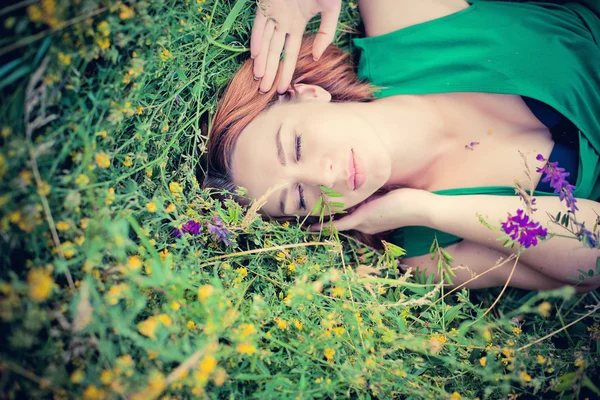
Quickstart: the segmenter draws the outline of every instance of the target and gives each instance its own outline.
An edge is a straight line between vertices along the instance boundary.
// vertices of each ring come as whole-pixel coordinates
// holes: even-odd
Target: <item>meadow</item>
[[[187,0],[169,1],[23,0],[0,9],[0,130],[0,398],[166,399],[197,398],[309,399],[314,398],[401,399],[600,398],[600,299],[597,292],[577,295],[569,288],[541,293],[499,288],[484,290],[451,289],[414,270],[400,271],[402,249],[390,244],[379,250],[366,247],[343,234],[316,234],[289,223],[270,222],[230,200],[218,201],[201,189],[206,141],[218,97],[242,61],[249,57],[249,37],[255,5],[251,0]],[[344,1],[335,44],[353,52],[350,40],[362,34],[355,2]],[[451,268],[451,257],[433,249],[443,269]]]

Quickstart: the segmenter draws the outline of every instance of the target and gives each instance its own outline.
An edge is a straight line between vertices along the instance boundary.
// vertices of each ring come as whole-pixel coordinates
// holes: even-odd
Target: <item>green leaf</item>
[[[0,67],[0,78],[1,78],[7,74],[21,63],[22,59],[20,58],[12,61]]]
[[[36,67],[46,53],[46,52],[50,45],[52,36],[48,36],[42,43],[37,52],[35,58],[33,62],[33,66]]]
[[[394,244],[390,243],[386,241],[382,241],[387,254],[388,254],[394,257],[401,257],[405,255],[406,255],[406,251],[402,248]]]
[[[560,221],[561,216],[561,212],[559,211],[556,217],[555,221]]]
[[[238,0],[231,10],[221,27],[221,29],[218,35],[219,36],[226,32],[228,32],[236,19],[240,13],[244,8],[246,6],[247,0]]]
[[[323,206],[323,198],[320,196],[316,203],[311,212],[311,214],[320,214],[322,210]]]
[[[11,74],[0,82],[0,90],[16,81],[26,75],[32,70],[29,66],[21,66],[21,67],[17,69]]]
[[[553,391],[560,392],[566,391],[570,389],[573,385],[573,383],[577,376],[577,372],[571,372],[563,375],[558,378],[557,382],[552,388]]]
[[[336,192],[335,191],[324,186],[321,186],[321,191],[327,195],[329,197],[343,197],[343,194]]]
[[[332,207],[337,208],[342,208],[344,207],[344,203],[338,202],[332,202],[331,205]]]
[[[597,257],[596,264],[596,271],[599,275],[600,273],[600,257]]]
[[[583,385],[598,395],[600,395],[600,390],[590,379],[587,375],[584,375],[583,380]]]

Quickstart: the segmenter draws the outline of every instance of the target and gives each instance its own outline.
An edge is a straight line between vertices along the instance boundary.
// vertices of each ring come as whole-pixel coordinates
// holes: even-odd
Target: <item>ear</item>
[[[326,102],[330,102],[332,97],[330,93],[326,90],[320,86],[316,85],[304,84],[300,83],[294,85],[293,89],[289,89],[287,93],[290,93],[292,99],[300,101],[311,101]]]

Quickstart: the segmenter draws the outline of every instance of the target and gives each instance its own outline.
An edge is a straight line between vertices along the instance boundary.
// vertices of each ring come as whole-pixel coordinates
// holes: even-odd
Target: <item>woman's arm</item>
[[[495,239],[505,235],[503,232],[493,231],[481,224],[476,214],[480,214],[491,224],[497,226],[500,221],[506,221],[509,211],[513,216],[518,208],[523,208],[520,198],[516,196],[469,195],[457,196],[445,196],[435,195],[429,204],[430,216],[425,222],[428,227],[444,231],[496,250],[506,255],[514,253],[515,249],[503,247],[503,243]],[[578,269],[593,269],[600,254],[600,249],[584,248],[582,243],[574,239],[559,237],[555,237],[526,250],[521,256],[522,261],[543,274],[564,283],[573,283],[569,278],[577,278],[579,274]],[[570,235],[565,229],[549,222],[548,214],[555,215],[560,211],[566,210],[558,197],[536,197],[537,210],[532,216],[533,220],[539,223],[551,233]],[[585,222],[585,226],[589,229],[593,227],[600,212],[600,203],[585,199],[577,199],[577,222]],[[597,277],[587,283],[600,283]]]
[[[501,252],[468,240],[465,240],[459,243],[445,248],[452,256],[454,260],[451,267],[456,276],[451,278],[455,287],[466,282],[465,288],[476,289],[503,286],[509,281],[508,286],[518,288],[530,290],[552,290],[566,285],[562,282],[552,279],[532,268],[521,260],[510,260]],[[438,282],[441,278],[437,267],[437,259],[432,260],[430,254],[402,259],[403,264],[423,270],[430,274],[435,274]],[[576,289],[579,294],[596,289],[598,285],[591,285],[586,282],[582,283],[570,282]]]
[[[377,36],[396,31],[409,26],[447,16],[470,6],[465,0],[359,0],[359,10],[364,23],[366,36]]]

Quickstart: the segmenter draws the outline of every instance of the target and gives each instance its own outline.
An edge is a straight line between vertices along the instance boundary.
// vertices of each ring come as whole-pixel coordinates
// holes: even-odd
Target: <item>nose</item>
[[[314,163],[311,167],[306,169],[300,178],[300,182],[313,185],[324,186],[331,189],[338,183],[338,172],[334,166],[334,164],[330,158],[324,158],[319,161]]]

